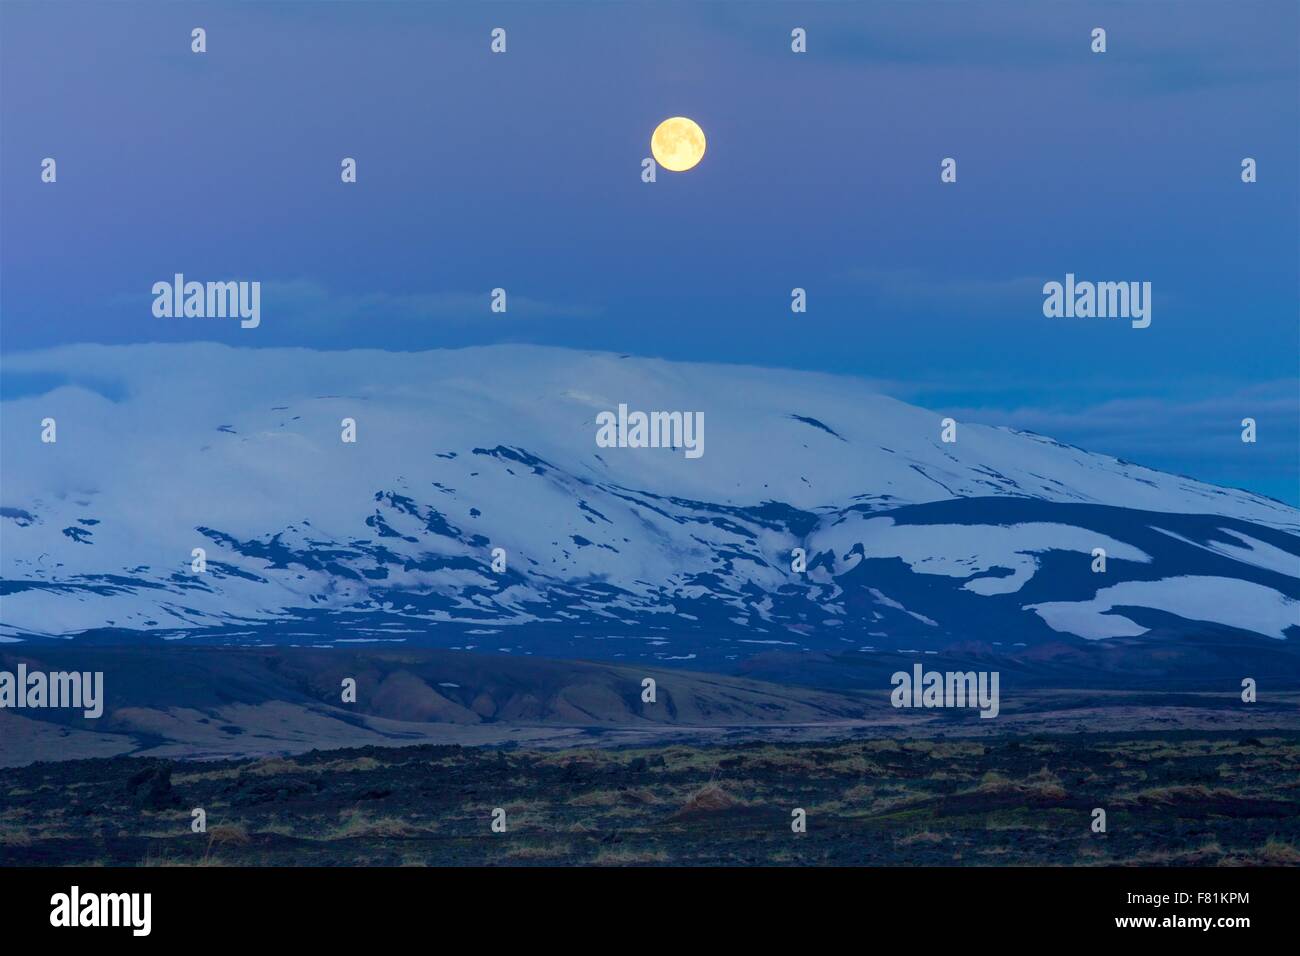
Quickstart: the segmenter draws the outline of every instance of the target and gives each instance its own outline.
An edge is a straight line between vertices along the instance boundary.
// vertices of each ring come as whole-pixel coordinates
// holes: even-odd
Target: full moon
[[[703,129],[692,120],[685,117],[672,117],[659,124],[652,134],[651,147],[654,158],[665,169],[676,172],[686,171],[697,165],[705,154],[706,144]]]

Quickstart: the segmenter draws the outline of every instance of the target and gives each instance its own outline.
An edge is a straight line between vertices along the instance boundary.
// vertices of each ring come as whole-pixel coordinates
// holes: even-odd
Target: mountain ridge
[[[1282,642],[1300,626],[1300,512],[1274,500],[1168,475],[1026,432],[957,422],[957,441],[941,441],[941,415],[878,395],[856,380],[814,373],[641,359],[533,346],[495,346],[421,353],[244,349],[204,346],[76,346],[10,358],[6,371],[64,384],[4,403],[3,576],[0,633],[10,639],[118,630],[241,641],[430,641],[495,651],[643,656],[664,662],[710,659],[720,667],[767,647],[939,650],[961,640],[1097,640],[1211,625]],[[705,454],[694,461],[671,449],[597,447],[595,415],[625,402],[632,408],[701,411],[708,424]],[[59,442],[41,447],[28,426],[49,415],[59,422]],[[532,636],[567,629],[590,639],[577,648]],[[206,550],[207,572],[190,571],[194,547]],[[1091,572],[1096,547],[1106,548],[1107,572]],[[356,444],[339,440],[345,418],[356,423]],[[793,549],[806,550],[807,571],[792,571]],[[492,569],[497,547],[505,550],[505,570]]]

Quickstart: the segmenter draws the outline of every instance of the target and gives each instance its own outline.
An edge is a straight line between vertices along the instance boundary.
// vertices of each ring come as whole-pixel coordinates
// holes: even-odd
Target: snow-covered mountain
[[[932,650],[971,640],[1003,645],[1213,632],[1283,641],[1300,637],[1300,511],[1259,495],[1207,485],[1013,430],[957,422],[955,443],[940,440],[943,415],[883,397],[854,379],[782,370],[681,363],[520,345],[428,352],[251,350],[199,345],[73,346],[7,357],[3,374],[19,396],[3,403],[0,633],[11,639],[115,631],[308,643],[382,638],[585,657],[645,656],[665,661],[737,659],[767,648]],[[680,449],[599,446],[597,416],[622,404],[631,410],[703,412],[703,455],[691,459]],[[341,441],[343,419],[355,420],[356,442]],[[206,572],[192,571],[194,548],[206,550]],[[57,442],[41,441],[45,419],[55,419]],[[796,547],[807,553],[807,571],[791,570]],[[1093,572],[1095,548],[1106,551],[1106,571]],[[505,571],[491,568],[496,548],[505,549]]]

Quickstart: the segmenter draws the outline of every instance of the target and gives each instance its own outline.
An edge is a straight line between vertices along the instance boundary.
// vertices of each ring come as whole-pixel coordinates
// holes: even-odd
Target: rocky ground
[[[295,757],[201,763],[123,757],[44,763],[7,770],[0,782],[0,865],[611,865],[634,864],[924,865],[1079,864],[1211,865],[1300,864],[1300,735],[1179,731],[1161,734],[1090,734],[779,743],[759,742],[549,751],[428,745],[316,751]],[[1106,809],[1106,833],[1091,831],[1094,808]],[[795,809],[806,810],[807,833],[792,832]],[[206,833],[192,832],[193,809],[206,812]],[[492,832],[493,814],[504,810],[505,833]]]

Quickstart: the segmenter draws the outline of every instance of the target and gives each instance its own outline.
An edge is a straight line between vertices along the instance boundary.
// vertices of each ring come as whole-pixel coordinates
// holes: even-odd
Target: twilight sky
[[[0,11],[0,338],[4,354],[73,342],[216,340],[247,347],[422,349],[515,341],[846,373],[878,381],[883,392],[967,419],[1013,425],[1152,466],[1300,503],[1300,92],[1300,19],[1296,3],[479,3],[5,3]],[[257,279],[263,284],[262,325],[155,319],[149,287],[179,271],[194,280]],[[1041,286],[1070,272],[1084,279],[1153,283],[1153,323],[1142,331],[1121,320],[1044,318]],[[678,113],[697,120],[708,137],[708,155],[694,171],[639,180],[654,125]],[[510,313],[489,313],[488,291],[507,288]],[[790,314],[791,287],[808,289],[809,313]],[[341,157],[358,159],[358,184],[339,182]],[[1258,419],[1259,444],[1241,444],[1239,421]],[[508,53],[489,53],[489,30],[507,28]],[[957,158],[958,183],[939,183],[939,161]],[[209,53],[190,53],[192,27],[207,28]],[[807,28],[809,53],[790,53],[792,27]],[[39,182],[43,157],[58,159],[58,184]],[[1091,54],[1089,31],[1106,27],[1109,52]],[[1244,156],[1259,161],[1259,183],[1239,181]],[[37,386],[9,377],[6,395]]]

